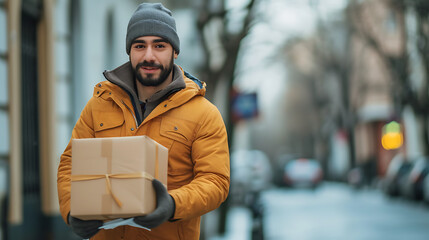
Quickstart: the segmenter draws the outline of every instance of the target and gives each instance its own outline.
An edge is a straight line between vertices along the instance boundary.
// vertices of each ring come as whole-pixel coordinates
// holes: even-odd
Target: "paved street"
[[[334,240],[338,239],[359,240],[377,240],[381,239],[398,240],[408,239],[413,240],[429,240],[429,206],[419,203],[412,202],[401,199],[389,199],[378,191],[366,189],[357,191],[349,188],[345,185],[333,183],[326,183],[316,191],[306,190],[272,189],[263,194],[265,208],[264,231],[266,240]],[[249,211],[245,208],[235,207],[230,212],[228,219],[227,234],[223,237],[212,238],[214,240],[246,240],[250,239],[250,228],[251,224]]]

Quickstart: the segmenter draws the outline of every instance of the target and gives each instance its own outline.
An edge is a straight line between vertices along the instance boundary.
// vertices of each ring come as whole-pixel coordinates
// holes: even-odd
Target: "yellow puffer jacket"
[[[146,135],[169,149],[168,172],[168,192],[174,199],[176,206],[174,217],[175,221],[167,222],[149,232],[145,230],[126,226],[116,228],[112,230],[102,230],[91,239],[97,239],[184,239],[188,240],[199,239],[200,227],[200,216],[218,207],[226,198],[228,194],[230,177],[229,156],[226,131],[221,115],[216,107],[204,98],[205,88],[185,76],[182,70],[181,72],[186,84],[186,88],[172,94],[158,105],[143,121],[138,128],[134,110],[129,94],[120,87],[108,81],[101,82],[95,86],[93,97],[89,100],[72,132],[72,138],[89,138]],[[70,206],[71,145],[70,142],[61,157],[61,161],[58,170],[58,191],[61,214],[66,222]]]

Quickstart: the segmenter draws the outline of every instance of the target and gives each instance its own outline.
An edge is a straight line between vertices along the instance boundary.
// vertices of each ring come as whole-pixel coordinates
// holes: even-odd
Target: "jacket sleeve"
[[[66,148],[61,156],[57,174],[57,186],[60,209],[60,212],[65,222],[68,223],[67,217],[70,211],[70,207],[71,175],[71,164],[72,158],[71,139]],[[91,106],[90,101],[85,107],[72,132],[72,138],[93,138],[94,136],[93,124]]]
[[[194,164],[194,178],[190,183],[179,188],[169,191],[170,195],[174,198],[176,207],[174,219],[185,219],[200,216],[219,207],[221,203],[225,200],[228,195],[230,180],[230,167],[227,134],[223,120],[219,112],[215,106],[211,105],[205,117],[201,122],[200,126],[196,133],[196,137],[192,145],[191,157]]]

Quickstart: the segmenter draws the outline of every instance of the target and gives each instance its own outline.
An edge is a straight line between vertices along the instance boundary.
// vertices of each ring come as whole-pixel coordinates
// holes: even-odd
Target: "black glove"
[[[103,225],[103,222],[100,220],[83,220],[73,217],[69,215],[68,218],[69,223],[74,233],[76,234],[84,239],[88,239],[95,235],[99,230],[99,227]]]
[[[144,227],[151,229],[156,227],[160,225],[171,218],[172,218],[175,210],[175,204],[173,199],[168,193],[166,189],[162,183],[155,179],[152,182],[152,183],[156,193],[156,209],[151,213],[147,215],[134,218],[134,222]]]

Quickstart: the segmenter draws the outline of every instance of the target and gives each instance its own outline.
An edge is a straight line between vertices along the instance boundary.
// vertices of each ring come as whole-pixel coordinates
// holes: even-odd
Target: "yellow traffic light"
[[[403,142],[403,133],[402,135],[400,124],[395,121],[392,121],[384,126],[382,130],[382,140],[381,138],[383,148],[387,150],[397,149],[398,148],[402,146]]]

